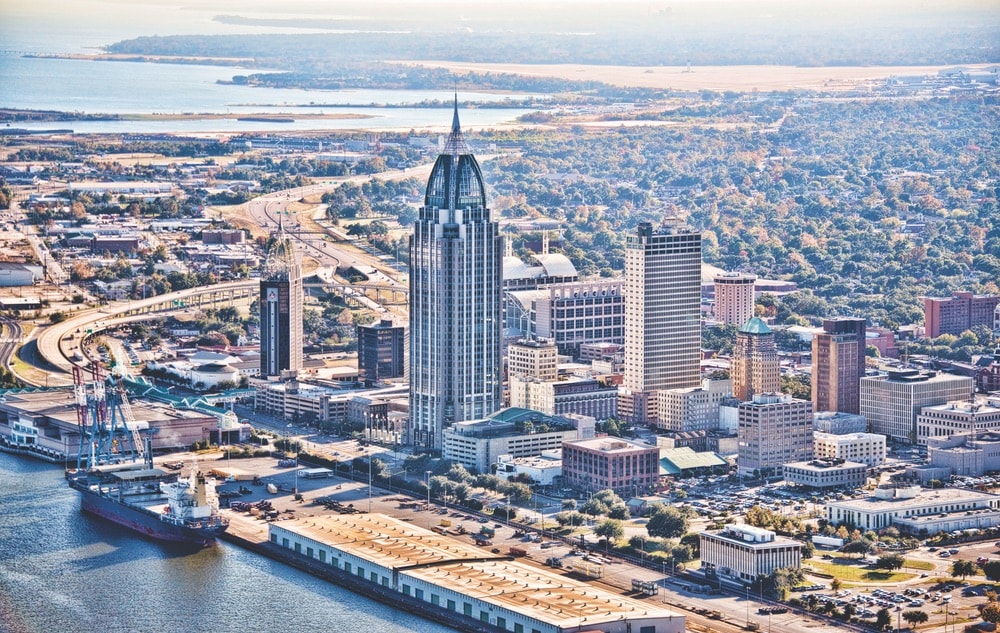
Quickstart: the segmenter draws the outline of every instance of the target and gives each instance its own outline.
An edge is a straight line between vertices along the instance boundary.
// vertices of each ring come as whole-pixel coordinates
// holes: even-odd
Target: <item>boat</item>
[[[218,499],[214,483],[201,473],[193,470],[190,476],[185,477],[153,467],[147,463],[101,466],[90,469],[67,472],[68,484],[81,493],[81,509],[158,540],[207,547],[228,528],[229,520],[220,515]]]

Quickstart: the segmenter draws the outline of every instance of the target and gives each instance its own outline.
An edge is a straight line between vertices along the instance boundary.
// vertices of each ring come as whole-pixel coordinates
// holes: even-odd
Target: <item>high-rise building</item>
[[[732,396],[731,380],[717,380],[705,379],[699,387],[691,388],[662,390],[658,392],[658,417],[656,423],[657,428],[674,433],[703,432],[718,429],[720,420],[719,409],[721,403]]]
[[[812,400],[815,411],[837,411],[857,414],[860,410],[860,379],[865,375],[866,341],[866,327],[864,319],[848,318],[824,319],[823,332],[815,334],[812,343]]]
[[[558,377],[558,351],[554,342],[546,340],[522,340],[507,346],[507,372],[509,378],[520,377],[531,377],[546,381],[555,381]]]
[[[357,326],[359,369],[366,381],[378,381],[389,378],[397,378],[405,376],[405,327],[395,326],[391,320],[383,320],[376,324]]]
[[[502,274],[503,240],[487,206],[485,185],[479,165],[468,149],[460,128],[456,99],[452,129],[444,149],[432,170],[410,243],[410,362],[411,414],[408,439],[413,445],[434,451],[441,451],[443,430],[455,422],[483,418],[499,410],[502,404]]]
[[[732,395],[742,401],[751,401],[755,394],[772,393],[780,391],[780,362],[774,335],[764,321],[757,317],[752,317],[738,331],[732,357],[730,376],[732,383]]]
[[[949,298],[941,298],[925,297],[925,333],[928,338],[935,338],[944,333],[958,335],[976,325],[985,325],[989,328],[994,319],[994,313],[1000,304],[1000,295],[975,295],[970,292],[958,292]]]
[[[263,266],[260,283],[260,301],[261,377],[279,377],[283,371],[297,371],[302,369],[303,335],[303,290],[301,272],[291,239],[280,230],[273,244],[269,250]]]
[[[738,404],[739,426],[738,434],[739,440],[738,467],[740,475],[780,475],[784,464],[813,459],[814,444],[813,439],[813,411],[811,402],[797,399],[781,394],[759,394],[754,396],[752,401]]]
[[[975,381],[969,377],[947,374],[921,372],[915,368],[890,372],[884,375],[865,377],[861,379],[861,402],[860,413],[867,419],[871,432],[881,434],[895,440],[912,443],[926,443],[926,438],[918,434],[917,419],[922,408],[931,405],[941,405],[954,401],[968,400],[973,393]]]
[[[700,313],[702,236],[700,232],[676,223],[667,224],[658,228],[649,223],[640,223],[635,234],[628,237],[626,245],[625,296],[625,372],[618,413],[630,422],[651,423],[656,421],[657,390],[680,389],[700,386],[701,323]]]
[[[756,275],[734,272],[714,276],[714,291],[715,301],[714,314],[715,320],[725,324],[744,324],[754,316],[755,298]]]

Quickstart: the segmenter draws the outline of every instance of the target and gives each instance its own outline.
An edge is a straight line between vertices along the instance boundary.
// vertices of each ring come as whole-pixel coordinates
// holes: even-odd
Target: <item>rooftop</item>
[[[322,543],[328,544],[371,562],[479,600],[567,629],[575,627],[584,619],[591,625],[625,618],[682,616],[657,604],[635,600],[530,564],[511,560],[503,555],[490,553],[481,548],[439,535],[401,520],[378,514],[363,515],[334,515],[288,520],[275,525]]]
[[[853,499],[829,502],[827,507],[842,507],[864,512],[876,512],[882,510],[890,510],[897,512],[908,509],[917,509],[941,503],[986,502],[997,499],[996,495],[958,488],[944,488],[935,490],[921,489],[915,496],[885,499],[872,496],[861,499]]]

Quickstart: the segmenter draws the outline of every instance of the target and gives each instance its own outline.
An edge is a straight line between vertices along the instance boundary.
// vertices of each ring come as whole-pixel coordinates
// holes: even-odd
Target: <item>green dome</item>
[[[739,333],[756,334],[771,334],[772,330],[768,327],[764,321],[758,317],[753,317],[739,329]]]

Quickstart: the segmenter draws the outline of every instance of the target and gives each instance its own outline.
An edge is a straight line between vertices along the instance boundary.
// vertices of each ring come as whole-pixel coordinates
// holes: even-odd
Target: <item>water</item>
[[[451,629],[396,610],[226,543],[191,554],[147,539],[104,520],[79,512],[79,494],[67,487],[60,467],[0,452],[0,631],[7,633],[119,633],[157,633],[165,631],[225,633],[311,631],[354,631],[450,633]]]
[[[338,91],[258,88],[217,83],[231,80],[233,76],[259,71],[234,66],[230,67],[23,57],[22,53],[64,54],[97,52],[97,47],[141,35],[213,33],[303,32],[295,29],[258,28],[219,24],[210,18],[221,13],[247,14],[253,10],[219,0],[199,6],[175,6],[167,0],[142,2],[35,0],[25,3],[0,3],[0,83],[8,88],[0,92],[0,108],[131,115],[153,113],[231,115],[258,113],[272,116],[319,112],[358,115],[362,118],[326,119],[298,119],[293,123],[245,122],[230,118],[187,118],[183,120],[84,121],[11,124],[22,129],[68,128],[81,133],[187,133],[370,129],[415,129],[450,126],[450,111],[427,108],[365,108],[372,104],[407,105],[434,99],[448,103],[453,95],[448,89],[419,91],[369,90]],[[531,109],[463,109],[462,123],[467,128],[488,127],[510,122]],[[461,100],[487,103],[522,97],[517,95],[464,92]],[[303,107],[312,104],[350,104],[347,108],[325,109]]]

